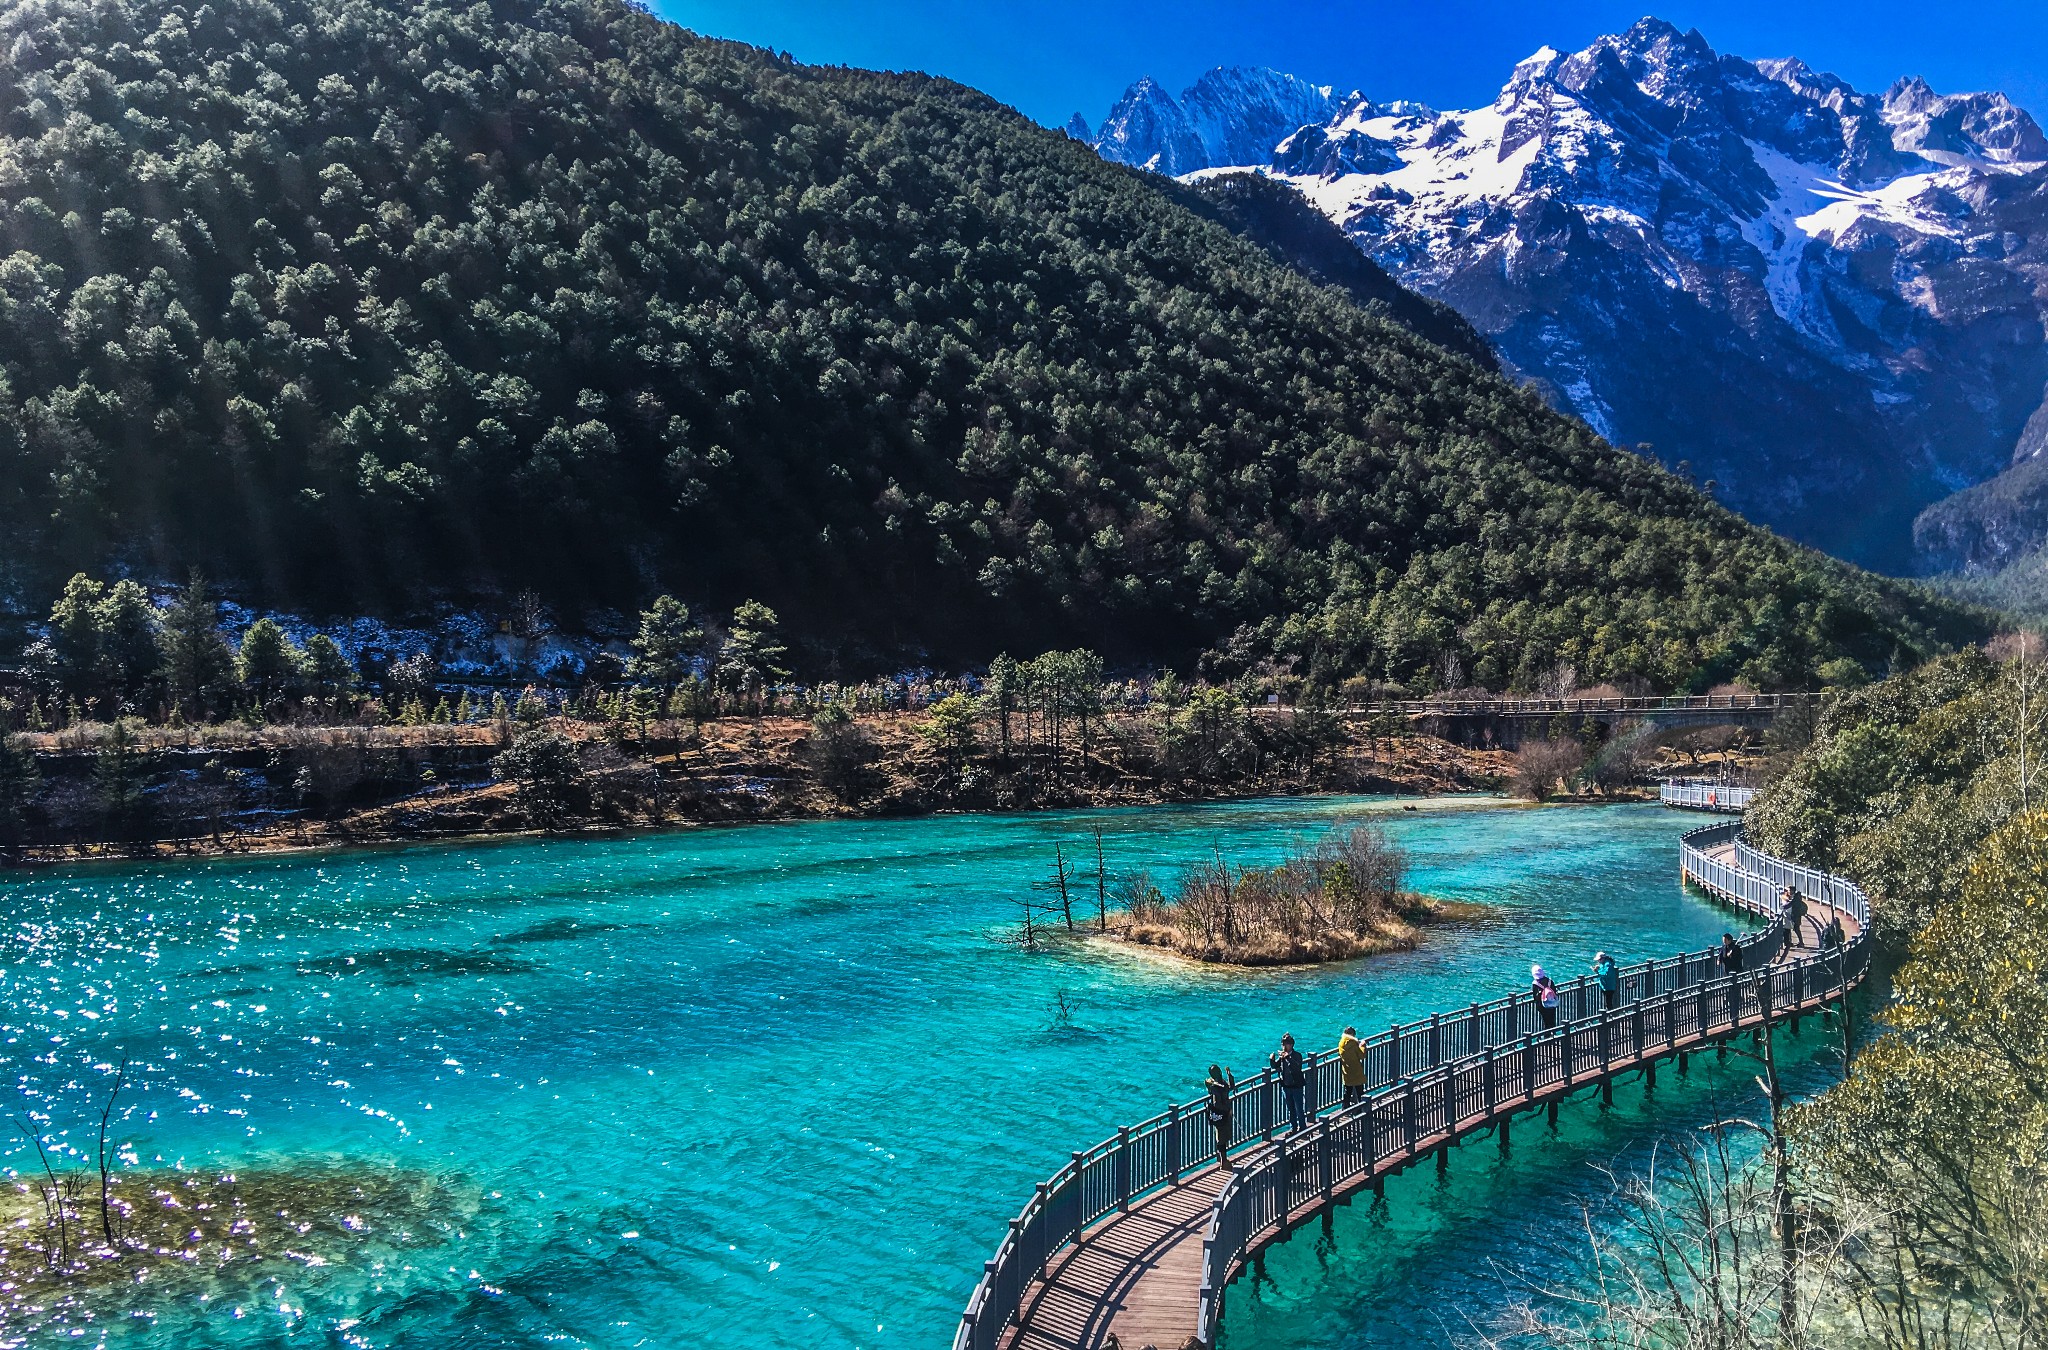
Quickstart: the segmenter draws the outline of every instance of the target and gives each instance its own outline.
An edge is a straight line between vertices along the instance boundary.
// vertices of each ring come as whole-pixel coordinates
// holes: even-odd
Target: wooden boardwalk
[[[1517,1090],[1494,1094],[1492,1055],[1488,1053],[1485,1115],[1461,1115],[1461,1090],[1454,1077],[1439,1080],[1436,1126],[1410,1127],[1395,1150],[1382,1156],[1367,1142],[1369,1165],[1335,1185],[1325,1156],[1322,1190],[1311,1187],[1301,1197],[1282,1180],[1277,1193],[1289,1197],[1246,1239],[1226,1270],[1211,1269],[1205,1245],[1231,1172],[1212,1163],[1137,1199],[1088,1228],[1049,1258],[1041,1275],[1024,1286],[1015,1321],[999,1342],[1012,1350],[1182,1349],[1202,1345],[1205,1279],[1216,1285],[1216,1298],[1244,1261],[1329,1206],[1431,1155],[1442,1155],[1463,1136],[1506,1123],[1512,1116],[1597,1086],[1609,1091],[1614,1078],[1623,1072],[1653,1070],[1657,1060],[1706,1048],[1733,1035],[1820,1009],[1840,997],[1840,989],[1825,987],[1775,1005],[1768,996],[1749,1008],[1725,988],[1700,997],[1697,1024],[1676,1035],[1668,1008],[1664,1017],[1665,1036],[1625,1059],[1604,1056],[1578,1068],[1568,1045],[1562,1054],[1562,1072],[1548,1080],[1526,1071]],[[1778,968],[1819,955],[1818,939],[1830,915],[1838,916],[1851,943],[1860,931],[1855,915],[1815,900],[1802,929],[1772,961]],[[1232,1157],[1234,1170],[1269,1166],[1285,1142],[1254,1142]],[[1709,861],[1734,870],[1741,862],[1733,839],[1699,850]],[[1316,1147],[1330,1151],[1328,1117],[1303,1133],[1324,1132]],[[1380,1124],[1369,1112],[1363,1128],[1371,1136]],[[1737,903],[1755,904],[1709,884]],[[1639,1017],[1634,1041],[1644,1041]],[[1296,1166],[1281,1156],[1281,1171]],[[1723,1007],[1739,1009],[1731,1022]]]

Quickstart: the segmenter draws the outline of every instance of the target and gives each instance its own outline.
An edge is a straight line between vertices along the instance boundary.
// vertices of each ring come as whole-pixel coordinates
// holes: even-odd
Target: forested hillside
[[[638,603],[662,588],[719,608],[753,596],[780,610],[803,655],[979,661],[999,648],[1094,642],[1116,660],[1186,660],[1208,648],[1221,673],[1276,653],[1308,672],[1526,685],[1561,661],[1588,678],[1796,683],[1842,652],[1877,667],[1977,633],[1972,614],[1774,540],[1479,367],[1297,272],[1163,187],[956,84],[794,64],[754,49],[701,39],[619,3],[50,0],[9,6],[0,25],[0,533],[18,610],[38,614],[73,569],[115,566],[170,579],[197,565],[259,602],[392,611],[437,596],[536,588],[561,605]]]

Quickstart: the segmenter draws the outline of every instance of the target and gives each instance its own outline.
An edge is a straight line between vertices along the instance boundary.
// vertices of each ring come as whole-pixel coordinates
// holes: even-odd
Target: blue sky
[[[929,71],[981,88],[1043,122],[1061,125],[1076,110],[1096,122],[1133,78],[1149,73],[1175,92],[1214,64],[1266,65],[1383,99],[1412,97],[1446,109],[1488,102],[1515,62],[1544,44],[1570,50],[1652,12],[1682,27],[1697,27],[1718,50],[1754,57],[1796,55],[1875,93],[1903,74],[1921,74],[1941,92],[1999,88],[2040,116],[2048,113],[2048,0],[1984,0],[1958,5],[1935,0],[1868,0],[1670,3],[1646,10],[1644,2],[1503,3],[1498,0],[1409,0],[1237,3],[1214,0],[980,0],[651,0],[655,11],[700,32],[785,50],[803,61]]]

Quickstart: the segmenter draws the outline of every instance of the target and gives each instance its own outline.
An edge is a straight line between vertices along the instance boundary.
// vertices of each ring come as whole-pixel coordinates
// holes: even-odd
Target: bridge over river
[[[1367,1092],[1362,1102],[1345,1106],[1333,1052],[1307,1057],[1308,1128],[1283,1134],[1280,1090],[1269,1071],[1240,1085],[1235,1094],[1229,1168],[1218,1166],[1202,1101],[1179,1104],[1073,1156],[1029,1197],[986,1266],[959,1325],[954,1350],[1142,1350],[1213,1346],[1230,1283],[1263,1249],[1363,1189],[1427,1159],[1446,1167],[1449,1147],[1488,1129],[1507,1147],[1513,1118],[1591,1089],[1607,1096],[1620,1073],[1655,1074],[1656,1065],[1746,1032],[1831,1007],[1862,980],[1869,961],[1868,900],[1852,883],[1763,854],[1744,841],[1739,820],[1689,830],[1679,844],[1682,877],[1765,925],[1743,939],[1743,970],[1723,974],[1715,950],[1692,952],[1625,969],[1617,1007],[1603,1008],[1599,989],[1584,978],[1564,987],[1557,1025],[1545,1029],[1530,994],[1514,993],[1391,1028],[1366,1040]],[[1661,795],[1674,807],[1727,812],[1740,806],[1706,785],[1672,784]],[[1789,884],[1811,902],[1802,931],[1788,934],[1778,897]],[[1830,916],[1839,918],[1847,941],[1824,949],[1819,937]]]
[[[1346,705],[1336,711],[1348,720],[1381,722],[1394,719],[1456,743],[1514,748],[1526,737],[1571,734],[1584,724],[1595,723],[1611,728],[1639,724],[1665,729],[1717,726],[1764,727],[1786,712],[1816,705],[1817,695],[1805,693],[1711,694],[1640,697],[1441,697],[1407,700],[1385,700]]]

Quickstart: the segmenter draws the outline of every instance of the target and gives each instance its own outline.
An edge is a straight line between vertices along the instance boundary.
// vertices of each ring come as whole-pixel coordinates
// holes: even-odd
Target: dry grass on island
[[[1415,948],[1428,925],[1481,919],[1491,913],[1487,906],[1426,897],[1405,889],[1407,857],[1377,824],[1361,823],[1336,828],[1311,847],[1299,848],[1279,864],[1263,868],[1233,868],[1221,855],[1182,874],[1170,899],[1143,873],[1124,882],[1126,908],[1108,918],[1107,933],[1120,941],[1164,950],[1204,963],[1250,966],[1278,966],[1338,961]]]

